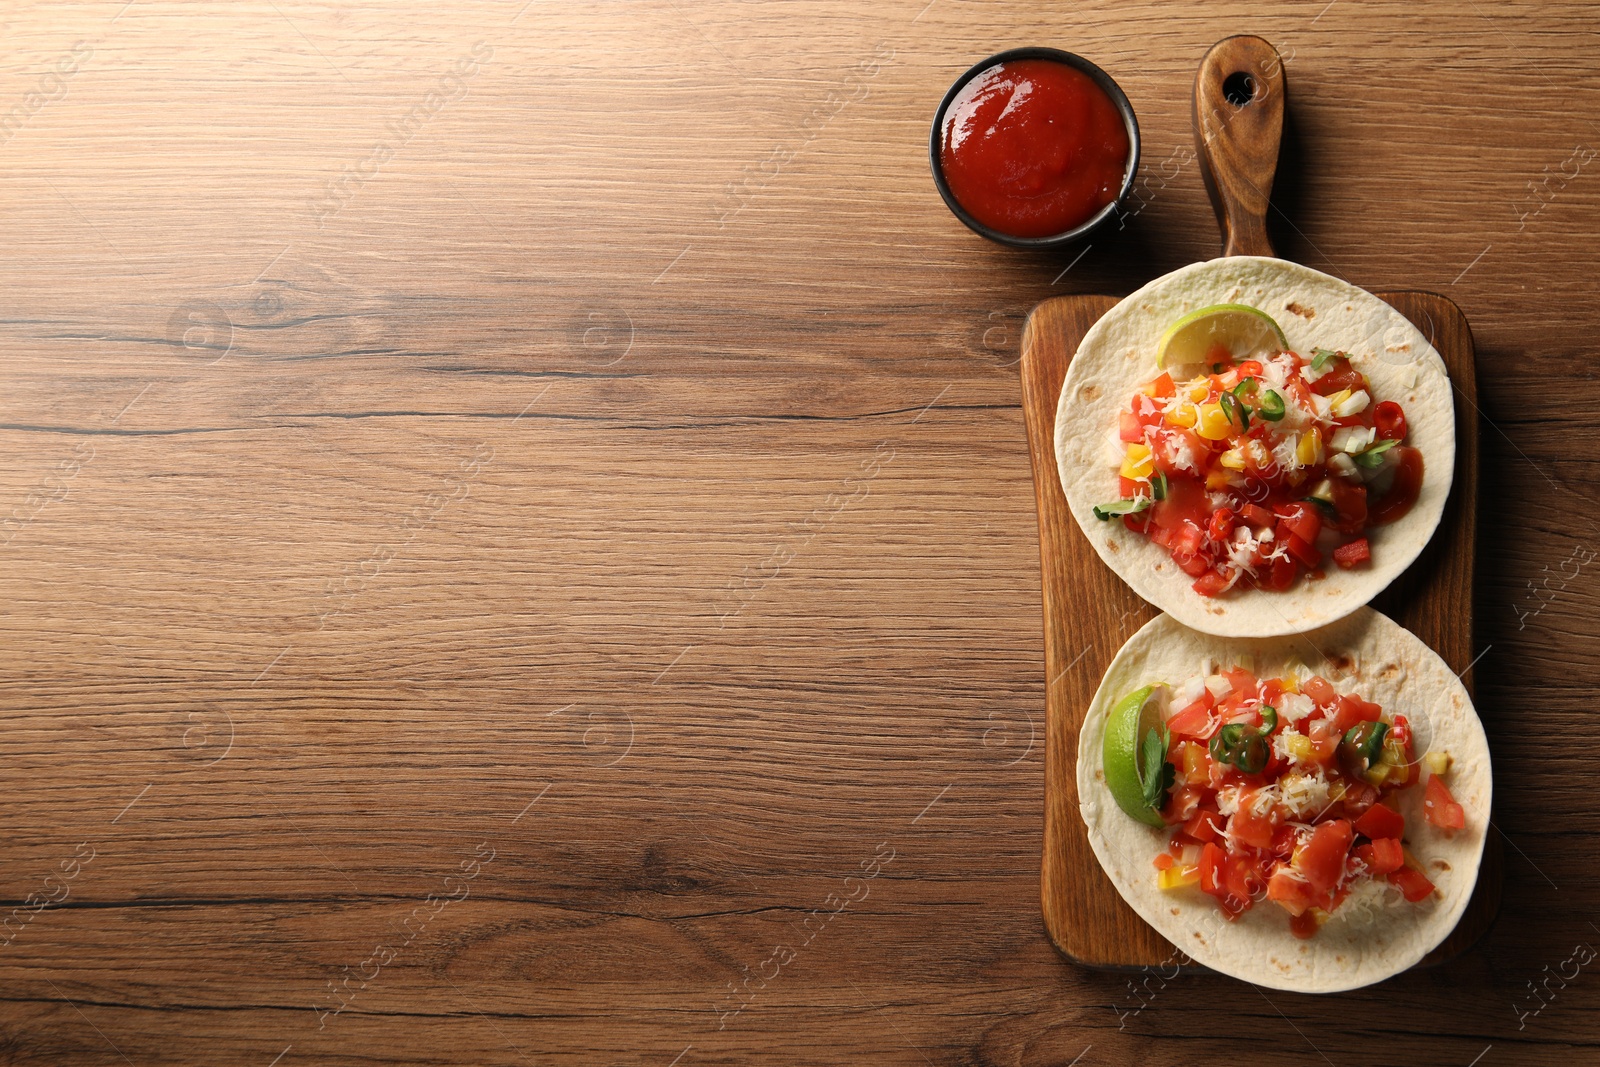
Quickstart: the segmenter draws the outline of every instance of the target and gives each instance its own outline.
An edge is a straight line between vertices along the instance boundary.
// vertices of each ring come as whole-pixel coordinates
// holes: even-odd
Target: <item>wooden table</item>
[[[1525,4],[1220,4],[732,3],[361,5],[113,1],[6,9],[0,96],[0,568],[4,795],[0,807],[0,1062],[95,1064],[1201,1064],[1566,1064],[1596,1061],[1600,977],[1580,966],[1600,937],[1593,826],[1600,596],[1596,445],[1600,96],[1593,7]],[[1034,302],[1062,292],[1120,292],[1219,247],[1192,153],[1188,88],[1205,47],[1234,31],[1266,35],[1289,58],[1290,122],[1274,235],[1281,253],[1372,288],[1432,288],[1460,302],[1476,329],[1484,424],[1478,695],[1497,712],[1497,823],[1508,847],[1504,911],[1489,938],[1455,964],[1336,998],[1268,994],[1222,977],[1083,972],[1054,953],[1039,919],[1042,667],[1037,537],[1016,377],[1019,325]],[[1021,42],[1086,53],[1121,81],[1142,118],[1145,176],[1125,226],[1055,259],[1004,251],[964,231],[937,199],[926,166],[927,122],[944,87],[973,60]]]

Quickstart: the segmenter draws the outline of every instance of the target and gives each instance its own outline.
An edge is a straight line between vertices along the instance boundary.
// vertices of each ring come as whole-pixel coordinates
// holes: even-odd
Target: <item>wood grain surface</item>
[[[1595,356],[1600,72],[1589,5],[1334,3],[735,2],[373,4],[92,0],[0,8],[0,723],[0,1063],[53,1064],[1151,1064],[1525,1064],[1595,1062],[1596,973],[1595,686],[1600,650]],[[1214,976],[1112,975],[1072,966],[1050,944],[1039,915],[1045,677],[1037,531],[1016,364],[1027,309],[1061,293],[1120,293],[1219,247],[1191,142],[1189,93],[1199,56],[1229,33],[1260,33],[1281,52],[1293,87],[1270,227],[1279,252],[1370,289],[1434,289],[1463,307],[1478,343],[1482,429],[1477,694],[1492,716],[1506,894],[1496,928],[1459,960],[1342,997],[1280,996]],[[926,126],[948,83],[983,55],[1030,42],[1079,51],[1115,76],[1139,112],[1145,163],[1124,217],[1086,246],[1044,258],[988,245],[949,216],[927,174]]]
[[[1025,324],[1020,370],[1040,529],[1046,672],[1045,813],[1041,901],[1046,927],[1057,946],[1076,962],[1091,966],[1168,969],[1193,962],[1145,923],[1120,897],[1091,850],[1079,808],[1077,786],[1078,740],[1088,708],[1113,657],[1129,637],[1160,612],[1137,596],[1102,562],[1072,516],[1061,486],[1054,448],[1054,422],[1062,382],[1085,333],[1114,304],[1112,298],[1087,294],[1056,297],[1036,307]],[[1458,433],[1450,502],[1425,552],[1375,600],[1375,606],[1429,644],[1473,691],[1473,582],[1476,535],[1478,461],[1476,372],[1470,329],[1459,308],[1441,295],[1416,292],[1385,292],[1378,294],[1412,321],[1441,355],[1452,380]],[[1470,905],[1453,931],[1423,963],[1432,966],[1451,960],[1481,939],[1496,917],[1502,879],[1500,841],[1490,836]]]

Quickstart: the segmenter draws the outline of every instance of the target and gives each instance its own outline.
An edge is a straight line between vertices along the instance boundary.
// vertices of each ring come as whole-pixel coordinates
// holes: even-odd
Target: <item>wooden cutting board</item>
[[[1111,659],[1130,635],[1158,613],[1102,562],[1072,517],[1060,484],[1053,444],[1054,417],[1064,376],[1085,332],[1118,301],[1112,296],[1074,295],[1047,300],[1031,312],[1022,338],[1022,393],[1039,516],[1046,666],[1046,798],[1042,890],[1043,914],[1051,938],[1063,953],[1083,966],[1138,968],[1186,959],[1129,908],[1100,867],[1079,814],[1075,767],[1082,719]],[[1441,295],[1418,291],[1388,291],[1375,294],[1405,315],[1441,353],[1455,389],[1456,463],[1452,492],[1435,537],[1411,567],[1372,603],[1444,657],[1473,693],[1473,577],[1478,478],[1478,418],[1473,347],[1469,325],[1457,305]],[[1273,255],[1264,217],[1281,139],[1284,95],[1283,65],[1272,45],[1257,37],[1231,37],[1216,45],[1201,63],[1195,90],[1196,142],[1202,167],[1225,237],[1225,254]],[[1465,951],[1489,928],[1499,907],[1501,852],[1498,836],[1490,835],[1474,896],[1452,935],[1423,962],[1438,963]],[[1226,102],[1223,85],[1239,85],[1238,72],[1249,73],[1253,96],[1240,107]]]

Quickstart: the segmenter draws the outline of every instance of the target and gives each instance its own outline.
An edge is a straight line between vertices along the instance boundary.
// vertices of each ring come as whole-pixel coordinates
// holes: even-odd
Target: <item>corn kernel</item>
[[[1150,446],[1140,443],[1130,443],[1127,447],[1125,457],[1120,469],[1120,476],[1134,480],[1148,479],[1154,468]]]
[[[1301,436],[1296,447],[1297,459],[1302,466],[1313,466],[1321,463],[1323,459],[1322,443],[1320,430],[1314,427]]]
[[[1319,928],[1327,922],[1329,918],[1329,912],[1317,907],[1313,906],[1307,909],[1313,918]]]
[[[1247,466],[1244,452],[1238,448],[1232,448],[1221,454],[1218,458],[1219,465],[1232,470],[1244,470]]]
[[[1315,745],[1309,737],[1299,734],[1288,737],[1286,744],[1288,752],[1295,762],[1313,762],[1315,755]]]
[[[1193,427],[1198,419],[1198,411],[1194,404],[1187,403],[1179,403],[1166,413],[1165,420],[1169,424],[1182,427]]]
[[[1452,762],[1449,753],[1441,751],[1430,751],[1423,756],[1423,761],[1432,775],[1445,775],[1449,770]]]
[[[1231,430],[1230,421],[1219,403],[1207,403],[1200,407],[1198,424],[1196,431],[1200,436],[1209,440],[1223,440],[1230,436]]]
[[[1163,890],[1172,890],[1197,884],[1199,880],[1199,868],[1195,866],[1188,867],[1175,865],[1165,870],[1159,871],[1157,878],[1159,888]]]

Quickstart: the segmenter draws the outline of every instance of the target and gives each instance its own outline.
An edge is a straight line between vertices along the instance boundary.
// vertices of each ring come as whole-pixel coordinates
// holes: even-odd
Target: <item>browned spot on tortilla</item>
[[[1176,908],[1170,909],[1172,915],[1176,916],[1180,915],[1180,909]]]
[[[1105,543],[1109,552],[1115,553],[1120,551],[1120,545],[1114,540],[1109,540]]]
[[[1310,308],[1305,307],[1297,302],[1292,301],[1285,305],[1285,310],[1309,320],[1315,317],[1315,310]]]
[[[1390,681],[1399,675],[1399,668],[1393,664],[1386,664],[1380,671],[1380,677],[1386,681]]]
[[[1339,653],[1329,657],[1328,661],[1331,668],[1335,671],[1341,674],[1346,674],[1351,672],[1354,667],[1354,662],[1352,658],[1342,653]]]
[[[1101,392],[1098,386],[1092,384],[1083,386],[1080,390],[1080,398],[1084,400],[1093,400],[1098,398]]]
[[[1452,868],[1449,862],[1442,859],[1437,859],[1432,862],[1432,866],[1438,870],[1447,871],[1451,870]],[[1154,732],[1152,728],[1152,733]]]

